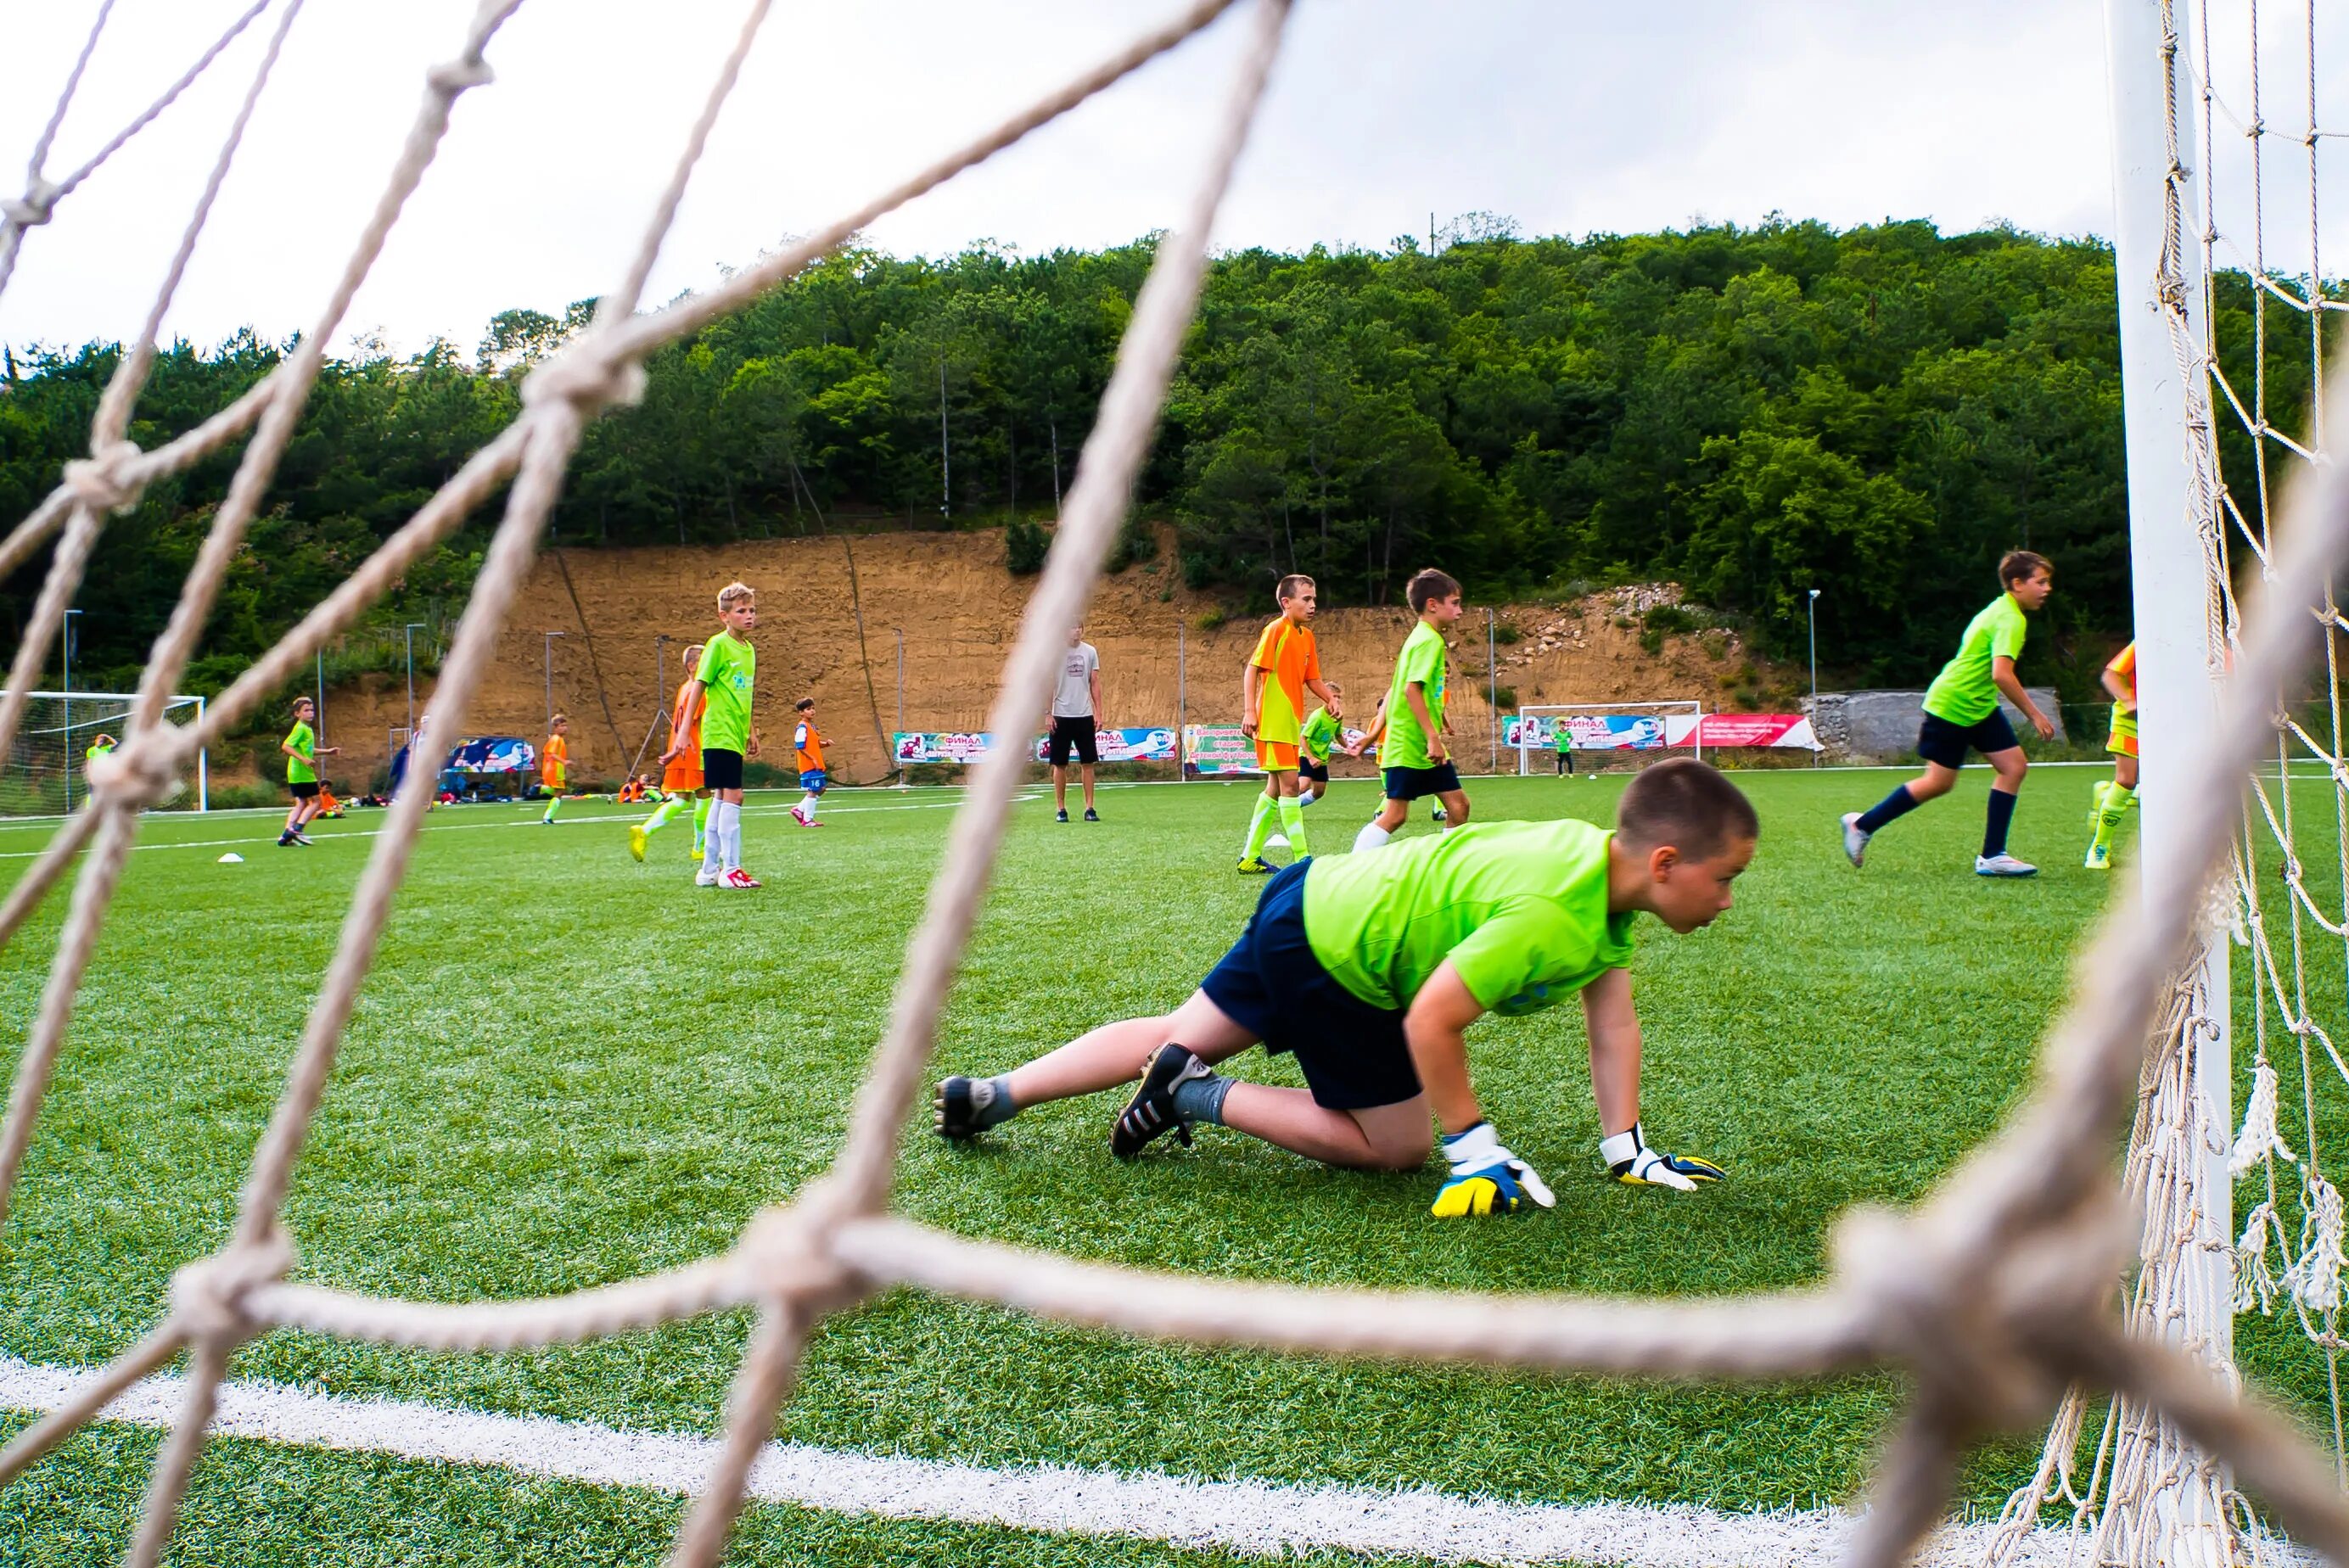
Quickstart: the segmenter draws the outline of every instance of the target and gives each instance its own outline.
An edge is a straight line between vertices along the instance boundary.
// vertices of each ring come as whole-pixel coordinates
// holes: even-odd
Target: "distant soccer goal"
[[[1700,759],[1702,756],[1702,723],[1704,709],[1698,700],[1524,706],[1504,723],[1502,745],[1516,751],[1519,775],[1531,773],[1535,753],[1554,753],[1560,727],[1565,728],[1577,753],[1647,752],[1687,745]]]
[[[0,816],[18,817],[64,814],[80,806],[88,792],[84,772],[91,753],[106,741],[119,742],[137,696],[126,692],[32,692],[22,724],[9,748],[8,766],[0,775]],[[204,697],[175,695],[165,701],[164,722],[181,727],[201,723],[205,708]],[[208,810],[208,756],[202,748],[196,752],[193,799],[175,803]]]

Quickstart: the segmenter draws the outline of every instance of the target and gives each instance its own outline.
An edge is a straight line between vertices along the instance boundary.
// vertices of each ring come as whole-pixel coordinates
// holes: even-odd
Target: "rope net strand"
[[[2129,1198],[2145,1196],[2165,1237],[2192,1229],[2161,1206],[2166,1167],[2211,1135],[2180,1108],[2201,1000],[2165,983],[2225,919],[2123,899],[2099,932],[2023,1109],[1910,1212],[1854,1212],[1837,1226],[1829,1279],[1804,1293],[1665,1304],[1561,1296],[1488,1297],[1249,1284],[1084,1264],[936,1232],[886,1211],[893,1160],[928,1066],[936,1023],[987,889],[1021,763],[1006,747],[978,767],[833,1170],[750,1222],[729,1252],[680,1268],[548,1299],[441,1305],[286,1282],[297,1254],[279,1219],[286,1189],[420,829],[429,779],[411,772],[378,838],[275,1110],[254,1154],[228,1243],[180,1270],[158,1326],[0,1453],[5,1485],[140,1378],[186,1354],[185,1403],[157,1459],[128,1562],[150,1565],[167,1547],[231,1356],[274,1327],[453,1352],[544,1346],[746,1306],[759,1317],[731,1391],[719,1460],[680,1527],[670,1561],[699,1568],[719,1556],[810,1331],[827,1315],[906,1284],[1071,1323],[1196,1343],[1662,1378],[1785,1378],[1898,1369],[1912,1390],[1850,1540],[1852,1563],[1906,1562],[1942,1519],[1957,1463],[1980,1438],[2042,1426],[2073,1384],[2115,1392],[2138,1416],[2108,1427],[2096,1474],[2228,1470],[2299,1540],[2349,1564],[2349,1518],[2334,1468],[2196,1351],[2122,1324],[2111,1284],[2137,1246]],[[633,314],[680,194],[768,9],[755,0],[647,226],[628,274],[585,335],[528,378],[523,414],[191,727],[159,722],[248,520],[261,501],[343,311],[440,146],[456,97],[491,79],[482,52],[521,0],[481,0],[454,60],[431,71],[415,127],[316,329],[270,378],[180,441],[142,454],[119,438],[144,365],[100,406],[91,458],[0,545],[0,567],[36,549],[36,522],[88,536],[155,480],[251,431],[250,445],[150,663],[122,746],[93,776],[95,791],[0,906],[4,944],[81,852],[88,853],[0,1130],[0,1221],[142,807],[175,786],[198,748],[237,724],[503,483],[509,499],[442,672],[434,708],[459,730],[585,422],[638,393],[643,358],[787,278],[882,214],[979,163],[1214,23],[1236,0],[1205,0],[964,148],[709,294]],[[1208,234],[1281,42],[1288,0],[1253,0],[1250,36],[1182,222],[1159,247],[1083,453],[1045,573],[1022,621],[989,727],[1032,733],[1059,645],[1081,614],[1123,515],[1203,281]],[[2243,531],[2261,564],[2243,613],[2225,595],[2238,694],[2284,692],[2319,655],[2333,683],[2333,627],[2349,630],[2325,585],[2349,559],[2349,480],[2323,464],[2289,487],[2290,517]],[[2217,742],[2181,779],[2188,869],[2234,885],[2248,941],[2267,941],[2236,810],[2240,779],[2277,744],[2268,706],[2249,698],[2226,705]],[[2262,947],[2262,1006],[2341,1072],[2329,1036],[2310,1022],[2299,924],[2339,934],[2294,876],[2289,961]],[[2338,1212],[2310,1185],[2304,1229],[2280,1278],[2325,1336],[2338,1303]],[[59,545],[43,593],[71,596],[88,553]],[[2292,792],[2254,787],[2289,851]],[[2125,1187],[2109,1157],[2136,1105],[2138,1122]],[[2303,301],[2313,335],[2321,311],[2313,271]],[[2259,441],[2310,450],[2269,428],[2255,415]],[[2321,757],[2342,796],[2337,746]],[[2349,409],[2349,385],[2319,407]]]

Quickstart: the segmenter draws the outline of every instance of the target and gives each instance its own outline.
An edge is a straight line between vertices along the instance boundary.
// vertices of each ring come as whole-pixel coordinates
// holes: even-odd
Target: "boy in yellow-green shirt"
[[[317,757],[338,754],[339,748],[318,748],[313,726],[316,710],[310,697],[301,697],[294,703],[295,725],[281,743],[280,751],[285,758],[285,775],[293,803],[277,843],[278,847],[307,846],[313,841],[301,830],[320,810]]]
[[[1453,829],[1469,821],[1469,802],[1444,739],[1447,655],[1442,632],[1463,614],[1461,585],[1445,573],[1429,568],[1415,574],[1406,587],[1406,600],[1420,620],[1400,651],[1383,711],[1383,729],[1380,748],[1384,795],[1379,813],[1358,834],[1353,848],[1357,853],[1382,847],[1408,819],[1411,801],[1431,794],[1439,797],[1442,819]]]
[[[749,639],[757,621],[754,590],[738,581],[722,589],[716,599],[721,629],[704,645],[699,663],[678,702],[688,712],[698,703],[702,710],[700,737],[702,772],[714,799],[705,835],[705,857],[695,883],[736,891],[754,890],[762,885],[742,869],[741,823],[745,759],[759,755],[759,738],[750,725],[757,655]]]
[[[1928,689],[1917,749],[1926,765],[1922,775],[1900,786],[1865,813],[1846,813],[1841,819],[1845,853],[1855,867],[1861,867],[1868,841],[1888,823],[1953,789],[1969,748],[1981,752],[1993,769],[1982,847],[1973,864],[1978,875],[2005,878],[2033,876],[2037,868],[2007,852],[2008,831],[2028,760],[1998,703],[2002,693],[2026,716],[2042,739],[2053,738],[2054,727],[2016,678],[2013,667],[2027,637],[2026,614],[2038,612],[2052,593],[2052,567],[2044,558],[2029,551],[2012,551],[2002,558],[1997,573],[2004,592],[1969,624],[1958,652]]]
[[[1750,804],[1725,777],[1701,761],[1679,758],[1644,770],[1624,789],[1612,832],[1581,820],[1494,823],[1414,841],[1383,853],[1300,861],[1273,878],[1240,940],[1174,1014],[1109,1024],[1000,1078],[946,1078],[933,1100],[939,1134],[964,1141],[1031,1106],[1142,1079],[1111,1131],[1111,1152],[1129,1159],[1159,1136],[1221,1124],[1334,1166],[1413,1171],[1429,1156],[1433,1117],[1450,1168],[1431,1208],[1436,1217],[1516,1212],[1553,1201],[1537,1173],[1500,1143],[1470,1083],[1464,1031],[1488,1012],[1512,1017],[1583,997],[1603,1161],[1617,1181],[1688,1190],[1723,1176],[1710,1161],[1664,1155],[1648,1146],[1639,1119],[1641,1038],[1628,970],[1636,913],[1652,913],[1678,934],[1699,930],[1731,907],[1732,885],[1754,855],[1759,823]],[[1295,1055],[1308,1088],[1278,1088],[1225,1078],[1214,1068],[1257,1044]]]

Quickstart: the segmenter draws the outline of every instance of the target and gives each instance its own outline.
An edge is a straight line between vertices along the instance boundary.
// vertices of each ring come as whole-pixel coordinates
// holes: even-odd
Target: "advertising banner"
[[[1517,749],[1554,750],[1557,726],[1566,726],[1575,750],[1641,750],[1685,748],[1779,748],[1819,750],[1808,717],[1798,715],[1740,714],[1669,715],[1592,714],[1510,717],[1504,719],[1503,746]]]
[[[1176,759],[1176,733],[1172,727],[1124,727],[1096,730],[1096,747],[1100,762],[1154,761],[1172,762]],[[1039,737],[1034,752],[1036,761],[1048,761],[1049,737]]]
[[[1253,744],[1238,726],[1188,725],[1184,729],[1185,771],[1188,777],[1258,775]]]
[[[899,764],[943,763],[965,765],[975,763],[994,748],[996,738],[990,732],[898,732],[892,736],[893,758]],[[1176,733],[1171,727],[1136,727],[1097,731],[1097,753],[1102,762],[1151,761],[1174,762],[1176,757]],[[1038,761],[1047,760],[1046,739],[1038,738],[1033,755]]]

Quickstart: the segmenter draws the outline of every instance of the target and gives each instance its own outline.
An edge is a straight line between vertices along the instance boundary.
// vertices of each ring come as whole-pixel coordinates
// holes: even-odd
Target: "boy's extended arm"
[[[1588,1040],[1591,1079],[1603,1136],[1630,1130],[1639,1121],[1642,1040],[1628,969],[1608,970],[1582,991]]]
[[[1415,681],[1406,684],[1405,699],[1427,738],[1429,758],[1431,765],[1439,765],[1447,759],[1448,750],[1441,737],[1440,728],[1433,719],[1426,701],[1423,683]]]
[[[2136,708],[2136,695],[2132,682],[2125,679],[2116,672],[2107,666],[2101,674],[2101,684],[2116,702],[2131,711]]]
[[[2052,739],[2054,733],[2054,726],[2035,705],[2015,675],[2013,659],[2001,654],[1992,658],[1992,678],[1999,690],[2026,716],[2042,739]]]

